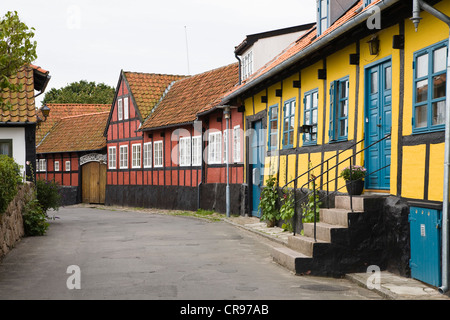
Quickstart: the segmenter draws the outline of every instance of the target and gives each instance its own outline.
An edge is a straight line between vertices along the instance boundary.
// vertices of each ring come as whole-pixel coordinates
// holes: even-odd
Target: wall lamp
[[[312,133],[312,131],[313,125],[303,125],[299,127],[299,133]]]
[[[369,46],[369,49],[370,55],[377,55],[379,52],[379,40],[377,36],[373,37],[367,42]]]
[[[47,117],[48,117],[50,112],[50,108],[46,105],[44,105],[44,106],[40,108],[40,110],[43,116],[44,116],[44,120],[42,120],[38,115],[37,118],[37,126],[39,127],[41,123],[46,121]]]

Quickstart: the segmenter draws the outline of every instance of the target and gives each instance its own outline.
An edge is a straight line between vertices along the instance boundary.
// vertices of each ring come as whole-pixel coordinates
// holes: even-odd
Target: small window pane
[[[277,120],[278,116],[278,108],[274,107],[276,108],[272,108],[271,111],[271,120]]]
[[[417,128],[426,127],[427,125],[427,109],[426,105],[424,105],[422,106],[416,107],[415,112],[415,125]]]
[[[418,81],[416,85],[416,101],[417,103],[422,102],[427,100],[428,84],[428,80],[421,80],[423,81]]]
[[[424,54],[424,55],[418,57],[417,60],[416,73],[416,77],[418,78],[426,76],[428,73],[428,54]]]
[[[441,74],[441,75],[433,77],[433,98],[436,98],[445,97],[446,93],[446,74]]]
[[[445,70],[446,69],[447,61],[446,53],[447,49],[448,48],[444,47],[434,51],[434,60],[433,73],[434,73]]]
[[[318,106],[318,92],[314,92],[316,93],[313,93],[313,103],[312,107],[314,108],[317,108]]]
[[[339,117],[347,117],[348,113],[348,105],[347,100],[345,100],[340,103]]]
[[[311,124],[310,121],[310,112],[306,112],[305,115],[305,124]]]
[[[432,113],[433,111],[432,118],[432,125],[435,125],[444,124],[445,118],[445,101],[440,101],[432,104]]]
[[[321,6],[320,10],[321,14],[321,18],[326,18],[327,16],[327,0],[321,0],[320,6]],[[323,28],[322,30],[324,30]]]
[[[371,93],[377,93],[378,91],[378,72],[373,72],[371,75]]]
[[[315,110],[313,110],[312,124],[317,124],[318,120],[318,112],[316,108]]]
[[[270,140],[271,146],[275,147],[276,145],[277,147],[277,136],[275,135],[271,135]]]
[[[347,119],[345,119],[340,121],[340,131],[339,135],[342,136],[346,136],[347,134]]]
[[[289,129],[289,119],[285,119],[284,124],[284,131],[290,130]]]
[[[385,88],[386,90],[390,90],[392,86],[392,69],[390,66],[385,69]]]

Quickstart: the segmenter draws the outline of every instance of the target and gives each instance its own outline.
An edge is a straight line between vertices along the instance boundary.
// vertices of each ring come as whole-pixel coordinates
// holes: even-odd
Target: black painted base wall
[[[169,186],[162,186],[142,185],[136,186],[128,185],[124,186],[110,185],[106,185],[106,192],[105,205],[114,205],[134,207],[157,208],[162,209],[183,210],[196,211],[199,207],[206,210],[213,210],[220,213],[226,213],[226,184],[203,184],[199,187]],[[231,214],[240,214],[242,197],[241,195],[242,189],[241,185],[235,184],[230,184],[230,210]]]
[[[72,205],[82,202],[79,200],[81,199],[79,195],[80,193],[79,187],[73,186],[60,186],[59,188],[59,192],[61,196],[61,206],[65,206]]]

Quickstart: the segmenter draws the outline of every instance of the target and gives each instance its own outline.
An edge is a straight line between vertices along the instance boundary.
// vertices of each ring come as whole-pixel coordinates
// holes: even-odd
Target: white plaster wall
[[[21,175],[23,176],[25,168],[26,162],[26,149],[25,132],[25,128],[21,127],[0,127],[0,139],[12,139],[13,141],[12,145],[13,153],[13,157],[16,163],[17,163],[21,166]]]
[[[293,33],[271,37],[261,39],[255,42],[252,47],[247,50],[243,53],[241,57],[244,57],[249,51],[253,51],[253,72],[255,72],[262,67],[285,49],[292,43],[305,33],[305,31],[301,31]]]

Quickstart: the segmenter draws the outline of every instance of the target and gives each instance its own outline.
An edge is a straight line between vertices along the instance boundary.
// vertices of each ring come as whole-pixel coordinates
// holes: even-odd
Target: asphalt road
[[[148,299],[155,300],[306,300],[314,299],[341,300],[380,299],[380,296],[347,280],[294,275],[273,262],[262,238],[223,222],[210,222],[194,218],[148,213],[107,210],[76,207],[61,208],[56,214],[57,219],[50,222],[50,228],[45,236],[23,238],[16,246],[0,263],[0,300],[27,300],[31,299],[114,300]]]

